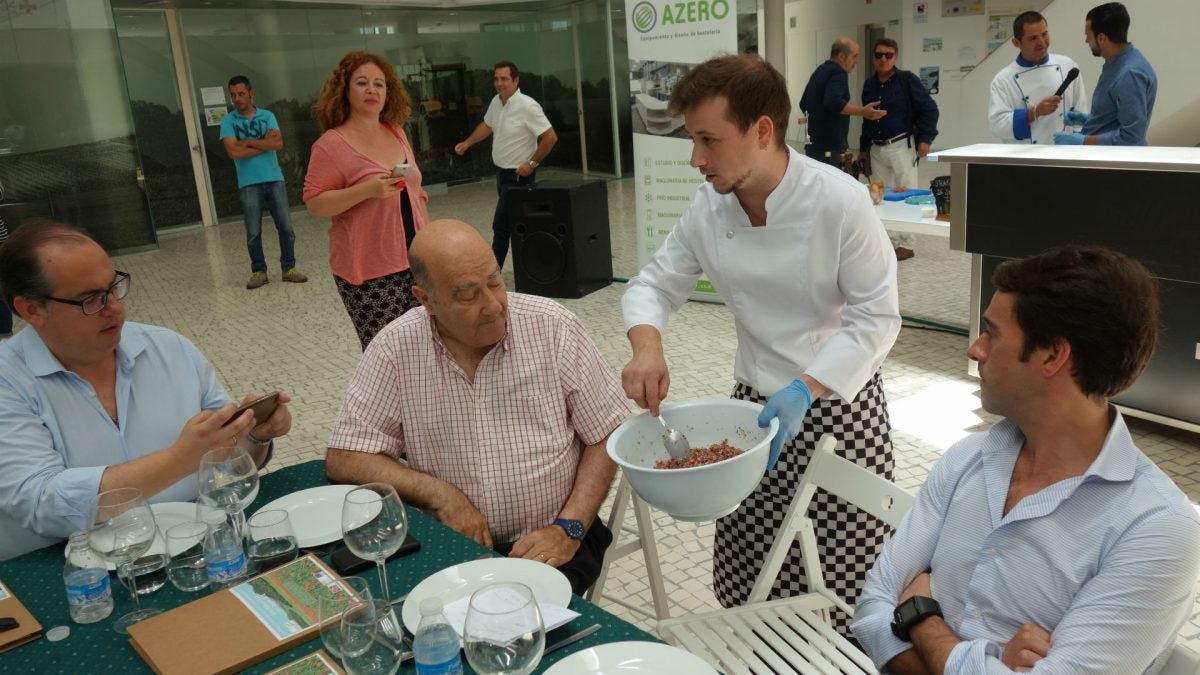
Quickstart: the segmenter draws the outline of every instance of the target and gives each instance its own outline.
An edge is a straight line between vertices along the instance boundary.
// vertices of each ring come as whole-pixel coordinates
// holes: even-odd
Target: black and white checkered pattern
[[[362,284],[356,285],[334,275],[336,286],[355,328],[363,350],[383,327],[410,309],[419,305],[412,291],[413,278],[410,269],[377,278],[365,280]]]
[[[717,520],[714,542],[714,591],[724,608],[745,603],[819,438],[828,432],[837,438],[836,453],[892,480],[894,467],[888,414],[881,376],[877,373],[852,402],[822,399],[813,405],[797,438],[784,445],[776,468],[765,475],[759,486],[734,513]],[[888,535],[889,528],[880,521],[819,489],[807,515],[814,520],[816,539],[828,587],[852,606]],[[769,595],[770,599],[789,597],[808,592],[799,541],[793,544]],[[750,387],[738,383],[730,397],[764,404],[767,399]],[[834,627],[848,637],[848,618],[836,611]]]

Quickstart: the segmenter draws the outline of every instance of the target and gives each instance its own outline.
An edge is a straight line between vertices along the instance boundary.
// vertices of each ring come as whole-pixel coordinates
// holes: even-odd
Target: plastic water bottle
[[[109,574],[104,563],[96,552],[89,547],[87,533],[79,532],[72,535],[69,540],[67,557],[63,573],[70,615],[75,622],[81,624],[89,624],[102,620],[110,615],[114,606],[111,589]]]
[[[415,665],[418,675],[461,675],[463,671],[460,653],[460,643],[455,631],[445,618],[441,599],[436,597],[427,597],[420,603],[421,619],[413,641],[413,649]]]
[[[246,576],[248,567],[242,540],[232,522],[224,519],[211,525],[204,540],[204,554],[207,575],[211,584],[219,589],[236,583]]]

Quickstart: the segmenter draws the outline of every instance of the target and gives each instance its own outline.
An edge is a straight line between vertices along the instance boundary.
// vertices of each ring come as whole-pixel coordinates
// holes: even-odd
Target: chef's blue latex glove
[[[1089,114],[1070,108],[1064,115],[1066,124],[1082,126],[1089,120]]]
[[[1055,145],[1084,145],[1085,137],[1082,133],[1064,132],[1059,132],[1054,134],[1053,138]]]
[[[779,421],[778,431],[771,444],[767,470],[773,470],[778,460],[782,445],[794,439],[801,429],[805,418],[814,400],[810,390],[803,380],[797,379],[788,386],[778,391],[769,398],[758,418],[758,426],[768,427],[772,418],[778,417]]]

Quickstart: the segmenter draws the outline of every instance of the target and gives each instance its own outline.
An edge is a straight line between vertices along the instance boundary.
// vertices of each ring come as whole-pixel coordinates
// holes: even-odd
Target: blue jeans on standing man
[[[531,172],[528,176],[522,177],[518,175],[515,169],[501,169],[496,178],[498,199],[492,225],[493,233],[492,248],[499,267],[503,267],[509,248],[510,236],[508,218],[508,203],[507,194],[513,187],[530,187],[535,183],[536,169]]]
[[[295,235],[291,224],[288,197],[285,183],[280,181],[248,185],[240,189],[240,193],[243,206],[247,245],[251,261],[252,272],[268,272],[262,246],[262,217],[264,202],[274,221],[279,238],[281,271],[285,272],[295,267],[296,262],[294,249]]]

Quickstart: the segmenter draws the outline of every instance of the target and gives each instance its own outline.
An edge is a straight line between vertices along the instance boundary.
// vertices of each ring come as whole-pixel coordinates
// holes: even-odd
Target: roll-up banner
[[[673,87],[682,75],[697,64],[717,55],[737,53],[736,0],[694,0],[687,2],[673,2],[666,0],[626,0],[626,10],[635,166],[638,267],[644,266],[688,207],[703,180],[698,170],[690,166],[691,142],[684,127],[684,116],[669,114],[667,104]],[[693,293],[693,299],[720,302],[709,280],[700,278]]]

